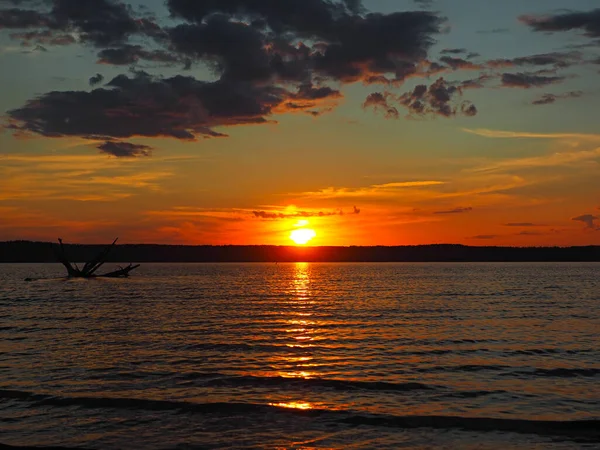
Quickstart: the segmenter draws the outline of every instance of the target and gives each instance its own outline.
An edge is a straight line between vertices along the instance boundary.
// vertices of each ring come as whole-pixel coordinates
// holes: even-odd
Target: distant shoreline
[[[121,263],[135,262],[139,263],[162,262],[273,262],[470,262],[600,262],[600,246],[554,247],[479,247],[454,244],[441,244],[410,246],[395,246],[303,247],[260,245],[254,246],[207,246],[144,244],[126,244],[116,246],[112,251],[107,261]],[[55,244],[48,242],[18,241],[0,242],[0,263],[17,263],[56,262]],[[88,244],[68,244],[64,246],[71,261],[85,261],[96,255],[106,245]]]

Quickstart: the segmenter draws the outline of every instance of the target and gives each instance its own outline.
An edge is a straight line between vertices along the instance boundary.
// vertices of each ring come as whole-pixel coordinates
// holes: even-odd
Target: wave
[[[366,426],[404,429],[425,428],[471,431],[478,432],[509,432],[540,435],[561,436],[571,439],[600,442],[600,420],[586,420],[560,421],[450,416],[402,416],[360,413],[348,410],[309,409],[305,410],[288,408],[275,405],[263,404],[226,402],[208,403],[196,403],[181,401],[155,400],[126,398],[86,397],[73,397],[55,396],[15,390],[0,390],[0,399],[9,399],[27,401],[36,406],[74,406],[93,409],[114,409],[160,411],[173,411],[181,413],[224,415],[230,418],[232,414],[254,416],[261,414],[301,415],[307,417],[315,417],[335,423],[356,426]]]
[[[185,375],[185,378],[190,381],[199,381],[203,386],[210,387],[219,387],[226,386],[230,387],[249,386],[262,386],[295,389],[299,387],[320,388],[342,391],[398,391],[402,392],[424,390],[435,390],[439,387],[416,382],[395,383],[379,381],[354,381],[338,379],[310,378],[263,377],[247,375],[243,376],[226,376],[215,374],[208,375],[203,373],[190,373]]]
[[[600,368],[537,368],[530,370],[523,370],[513,371],[504,375],[512,375],[516,374],[533,376],[538,377],[553,377],[564,378],[587,377],[594,377],[600,375]]]

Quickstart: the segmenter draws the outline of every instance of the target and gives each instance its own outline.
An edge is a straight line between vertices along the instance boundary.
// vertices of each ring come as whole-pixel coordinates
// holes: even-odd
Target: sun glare
[[[290,239],[297,245],[304,245],[316,237],[316,233],[313,229],[303,228],[299,228],[301,229],[296,229],[292,231],[290,235]]]

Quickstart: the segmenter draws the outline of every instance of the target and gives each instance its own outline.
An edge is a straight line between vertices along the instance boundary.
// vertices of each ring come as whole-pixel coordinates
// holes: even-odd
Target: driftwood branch
[[[111,245],[107,246],[97,257],[90,261],[85,263],[82,269],[79,269],[76,263],[71,264],[67,258],[62,239],[59,238],[59,251],[56,252],[58,261],[62,263],[67,270],[69,277],[80,278],[93,278],[97,277],[110,278],[115,278],[128,277],[130,272],[140,266],[139,264],[135,265],[131,264],[125,268],[121,267],[117,270],[100,275],[95,275],[95,273],[105,262],[110,252],[116,244],[118,237],[113,241]]]

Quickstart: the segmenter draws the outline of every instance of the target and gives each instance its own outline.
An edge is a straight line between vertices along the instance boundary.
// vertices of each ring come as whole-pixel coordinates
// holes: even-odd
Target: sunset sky
[[[597,0],[150,0],[0,0],[0,240],[28,239],[94,243],[111,242],[117,235],[123,243],[225,244],[291,244],[290,233],[301,227],[316,231],[310,245],[406,245],[440,243],[476,245],[600,245],[600,5]]]

